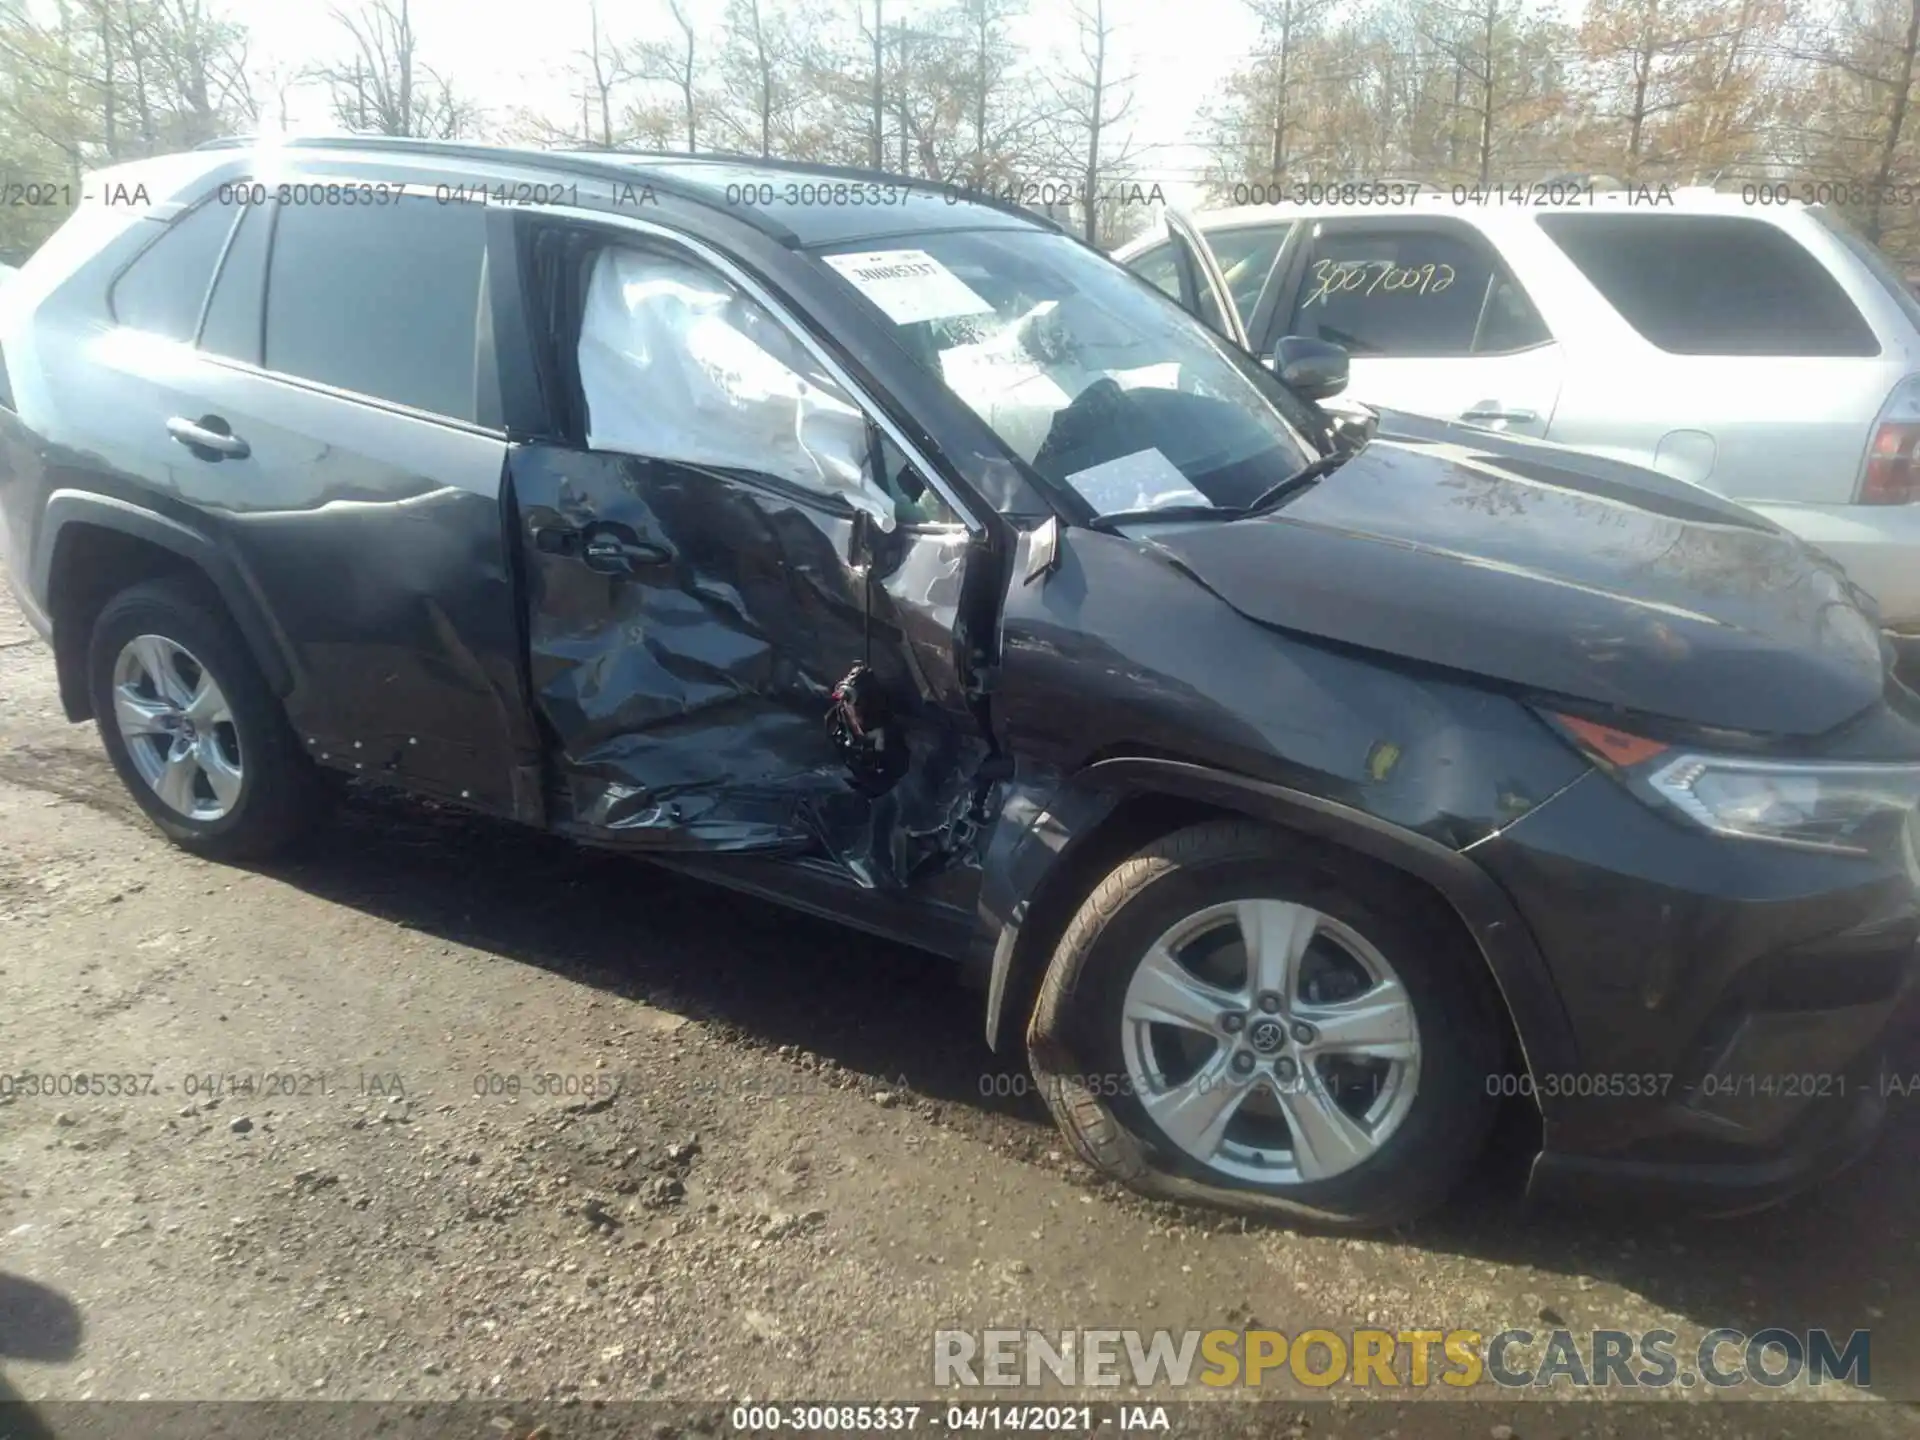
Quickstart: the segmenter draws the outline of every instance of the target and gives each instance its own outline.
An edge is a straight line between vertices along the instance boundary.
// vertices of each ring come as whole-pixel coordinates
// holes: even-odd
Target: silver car
[[[1739,500],[1828,552],[1879,602],[1884,622],[1908,646],[1920,642],[1920,306],[1885,257],[1825,208],[1794,203],[1772,185],[1729,194],[1697,189],[1601,192],[1579,185],[1544,189],[1534,204],[1440,188],[1390,205],[1261,205],[1170,217],[1115,257],[1263,357],[1287,334],[1335,341],[1351,354],[1351,399],[1545,439],[1654,468]]]

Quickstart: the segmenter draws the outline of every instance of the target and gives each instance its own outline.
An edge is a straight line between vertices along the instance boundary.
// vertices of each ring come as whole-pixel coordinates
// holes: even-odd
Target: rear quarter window
[[[109,306],[117,323],[179,341],[191,341],[218,262],[239,209],[211,197],[192,210],[172,220],[117,278],[110,291]]]
[[[1735,216],[1550,214],[1537,217],[1538,224],[1630,326],[1651,344],[1668,353],[1705,356],[1866,357],[1881,353],[1873,330],[1836,279],[1787,232],[1768,222]]]

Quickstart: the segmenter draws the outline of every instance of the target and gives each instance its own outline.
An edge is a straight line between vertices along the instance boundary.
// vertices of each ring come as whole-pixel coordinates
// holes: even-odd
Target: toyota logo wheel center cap
[[[1264,1054],[1272,1054],[1281,1049],[1286,1042],[1287,1032],[1285,1025],[1279,1019],[1263,1017],[1248,1027],[1248,1041],[1254,1049]]]

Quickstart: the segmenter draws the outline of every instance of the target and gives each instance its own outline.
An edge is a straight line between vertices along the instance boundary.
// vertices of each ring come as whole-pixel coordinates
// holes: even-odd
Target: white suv
[[[1920,629],[1920,304],[1880,252],[1819,206],[1747,204],[1741,195],[1682,189],[1661,205],[1580,189],[1577,208],[1460,204],[1447,192],[1390,206],[1262,206],[1169,217],[1115,257],[1262,357],[1290,334],[1339,343],[1351,354],[1349,396],[1358,401],[1546,439],[1640,464],[1733,497],[1827,551],[1880,603],[1885,624],[1911,646]]]

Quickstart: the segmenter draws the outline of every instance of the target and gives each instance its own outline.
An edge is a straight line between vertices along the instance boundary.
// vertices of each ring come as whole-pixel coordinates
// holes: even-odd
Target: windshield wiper
[[[1236,519],[1247,512],[1237,507],[1193,504],[1180,504],[1157,507],[1146,507],[1101,513],[1087,523],[1088,528],[1116,533],[1121,525],[1154,520],[1170,520],[1174,521]]]
[[[1242,506],[1183,504],[1132,509],[1101,513],[1088,523],[1090,528],[1111,532],[1123,525],[1158,520],[1184,521],[1195,520],[1235,520],[1270,511],[1340,466],[1362,447],[1337,451],[1319,457],[1259,494],[1250,504]]]
[[[1297,493],[1313,484],[1346,462],[1357,451],[1341,450],[1321,456],[1286,478],[1269,487],[1244,508],[1241,513],[1247,515],[1261,514],[1276,508]]]

